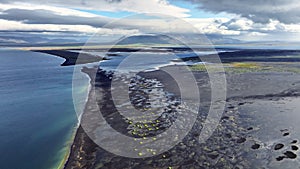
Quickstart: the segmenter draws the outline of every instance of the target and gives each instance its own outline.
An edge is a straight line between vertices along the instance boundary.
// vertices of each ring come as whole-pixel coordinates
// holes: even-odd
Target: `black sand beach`
[[[201,130],[208,111],[211,91],[208,77],[206,72],[200,71],[192,71],[195,77],[200,90],[201,100],[201,109],[195,124],[189,134],[177,145],[169,151],[148,158],[134,159],[117,156],[108,152],[95,144],[86,134],[80,126],[73,144],[70,156],[65,168],[169,168],[284,168],[296,167],[300,165],[300,161],[298,158],[299,139],[299,128],[296,124],[300,122],[297,112],[300,108],[296,103],[299,99],[300,93],[300,84],[299,73],[296,71],[299,67],[298,63],[290,59],[284,60],[282,56],[281,62],[259,62],[259,64],[271,69],[246,69],[246,71],[240,71],[239,68],[228,69],[226,73],[227,85],[227,101],[225,110],[217,128],[211,137],[204,143],[199,143],[197,139]],[[91,93],[85,109],[92,111],[96,104],[103,108],[101,112],[108,112],[103,116],[107,118],[109,124],[116,129],[125,134],[131,133],[127,130],[121,131],[121,128],[128,128],[129,124],[122,122],[122,118],[117,112],[112,109],[110,96],[106,94],[110,92],[110,83],[109,78],[112,74],[92,68],[87,68],[82,71],[88,74],[98,70],[96,81],[92,85],[95,91],[99,92],[103,96],[100,100]],[[179,97],[179,91],[178,87],[170,77],[161,70],[141,73],[138,75],[144,80],[135,82],[144,84],[148,79],[159,81],[163,86],[163,90],[174,94],[174,98]],[[157,126],[157,132],[163,131],[164,129],[172,124],[172,121],[161,121]],[[168,119],[176,118],[170,109]],[[170,66],[175,71],[180,71],[180,66]],[[146,133],[150,135],[155,133],[140,131],[142,133]],[[237,61],[241,61],[243,57],[238,57]],[[236,61],[231,58],[232,62]]]
[[[98,56],[93,55],[85,53],[74,52],[66,50],[33,50],[33,52],[37,52],[44,53],[60,57],[65,59],[65,62],[60,65],[63,66],[69,66],[77,64],[83,64],[87,63],[96,62],[103,60],[107,60],[104,57]],[[78,59],[79,57],[80,54],[80,59]]]

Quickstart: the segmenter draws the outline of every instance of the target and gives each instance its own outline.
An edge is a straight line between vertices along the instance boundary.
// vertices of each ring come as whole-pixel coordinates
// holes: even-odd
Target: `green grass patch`
[[[193,71],[207,71],[205,65],[203,64],[197,64],[199,65],[194,65],[190,66],[190,69]]]
[[[192,71],[198,71],[207,72],[207,68],[209,67],[211,71],[217,72],[221,72],[224,70],[219,67],[223,67],[225,72],[232,73],[239,73],[237,74],[256,72],[285,72],[296,73],[300,74],[300,67],[292,66],[294,65],[285,64],[271,65],[263,63],[247,62],[235,62],[233,63],[219,64],[212,66],[213,65],[208,65],[202,64],[189,66]]]
[[[249,62],[237,62],[230,64],[233,68],[243,68],[254,69],[261,68],[261,65],[257,64],[259,63]]]

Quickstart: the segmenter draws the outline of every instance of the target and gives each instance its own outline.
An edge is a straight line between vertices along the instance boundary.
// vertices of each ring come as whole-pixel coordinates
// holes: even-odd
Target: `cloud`
[[[128,30],[123,30],[117,27],[113,28],[103,28],[104,25],[114,20],[114,19],[76,10],[66,8],[49,6],[43,5],[36,5],[20,4],[16,5],[0,4],[0,31],[35,32],[60,32],[79,33],[83,34],[90,35],[95,33],[112,35],[113,34],[121,34],[136,33],[139,31],[135,28]]]
[[[15,21],[19,21],[23,23],[32,24],[47,24],[68,25],[88,25],[94,27],[101,27],[105,25],[107,23],[111,21],[111,19],[109,18],[96,16],[94,17],[86,17],[74,15],[61,15],[49,10],[39,9],[33,10],[14,8],[10,9],[8,9],[1,12],[0,14],[0,18],[6,20]]]
[[[284,24],[300,23],[300,9],[299,11],[300,5],[299,0],[187,0],[198,5],[200,9],[217,13],[224,12],[236,14],[249,19],[255,22],[262,23],[268,23],[272,20],[277,20]]]
[[[37,4],[17,3],[8,2],[0,4],[0,34],[3,35],[7,32],[19,32],[21,37],[26,34],[32,36],[40,36],[67,37],[84,39],[96,32],[101,36],[106,36],[127,35],[141,33],[156,33],[165,34],[169,33],[188,34],[200,33],[223,37],[231,37],[244,40],[263,39],[267,37],[275,37],[279,39],[281,35],[287,37],[287,33],[295,33],[291,38],[296,37],[295,35],[300,32],[300,25],[291,23],[287,24],[276,19],[277,15],[270,17],[266,14],[264,17],[256,18],[265,13],[260,12],[264,7],[253,9],[247,6],[253,3],[252,1],[241,3],[237,1],[232,5],[235,7],[230,7],[229,2],[221,0],[216,6],[214,1],[194,0],[189,0],[199,4],[199,8],[215,12],[224,12],[237,14],[239,15],[230,15],[232,18],[192,18],[188,17],[188,10],[169,4],[167,0],[150,0],[144,1],[120,0],[82,1],[71,4],[70,0],[60,1],[56,0],[50,1],[42,5],[37,5],[39,1],[35,0],[29,0],[29,2],[34,2]],[[157,11],[158,14],[154,14],[138,15],[119,19],[102,16],[75,9],[69,7],[84,8],[111,11],[115,11],[148,12],[153,12]],[[160,14],[165,14],[171,11],[171,15],[175,14],[181,18],[166,17]],[[263,4],[269,4],[272,3],[268,1]],[[268,13],[269,9],[262,12]],[[287,6],[284,8],[288,9],[291,7]],[[61,7],[65,5],[69,8]],[[0,0],[1,3],[5,0]],[[230,0],[233,4],[233,0]],[[248,18],[246,14],[249,14]]]
[[[36,5],[38,4],[20,3],[1,3],[2,0],[0,0],[0,7],[0,11],[2,12],[6,10],[13,9],[28,10],[32,11],[37,10],[45,10],[50,11],[58,15],[67,16],[71,16],[90,17],[94,17],[98,16],[99,18],[99,15],[97,15],[90,13],[76,10],[64,7],[49,6],[49,5],[42,4]]]
[[[230,19],[226,18],[187,18],[185,20],[194,26],[200,33],[206,34],[210,34],[229,35],[238,35],[240,34],[240,30],[234,29],[229,29],[228,27],[222,26],[220,26],[224,23],[230,22]]]
[[[179,18],[166,17],[163,15],[140,15],[119,19],[112,18],[101,16],[66,8],[41,5],[33,5],[29,6],[25,4],[20,5],[8,5],[0,4],[0,25],[1,23],[0,31],[33,32],[38,32],[43,33],[42,36],[46,33],[57,32],[63,32],[71,34],[80,34],[88,36],[97,33],[100,35],[111,35],[122,34],[124,35],[140,33],[158,33],[163,34],[174,33],[189,34],[198,33],[214,35],[236,36],[241,34],[241,31],[251,30],[253,26],[252,21],[243,19],[213,18],[185,18],[177,19]],[[257,29],[263,29],[263,26],[257,26]],[[274,26],[269,26],[269,30],[273,29]]]
[[[4,20],[19,21],[23,23],[34,24],[53,24],[76,25],[87,25],[96,27],[100,27],[107,23],[112,21],[113,19],[102,16],[76,10],[66,8],[41,5],[17,4],[11,5],[13,4],[0,4],[0,18]]]
[[[110,18],[91,14],[75,10],[60,7],[56,7],[41,5],[37,5],[27,6],[26,4],[18,5],[8,5],[0,4],[0,14],[1,22],[8,25],[3,26],[0,30],[15,30],[19,31],[24,30],[28,31],[31,29],[35,31],[74,31],[91,33],[95,33],[100,28],[109,30],[112,29],[121,29],[128,32],[160,33],[196,33],[194,32],[209,33],[235,34],[237,33],[229,30],[218,29],[218,23],[213,19],[197,18],[199,19],[183,18],[179,19],[158,14],[153,14],[139,15],[118,19]],[[225,19],[226,18],[219,18],[220,22]],[[101,33],[106,31],[100,31]]]
[[[241,17],[237,17],[224,22],[219,25],[219,28],[222,29],[226,30],[235,31],[235,30],[239,32],[238,36],[232,35],[234,37],[246,41],[274,41],[272,40],[281,41],[299,41],[297,37],[299,37],[300,33],[300,25],[298,24],[285,24],[280,22],[276,20],[272,20],[268,23],[258,23],[246,18]]]
[[[171,4],[166,0],[75,0],[77,1],[71,0],[53,0],[49,1],[31,0],[27,0],[26,3],[50,5],[72,8],[87,9],[91,9],[101,11],[109,11],[114,12],[119,11],[117,12],[124,11],[138,13],[156,13],[174,16],[179,17],[186,17],[191,16],[188,14],[191,10],[175,6]],[[8,0],[0,0],[0,3],[10,4],[12,2]],[[13,2],[23,3],[21,2],[25,2],[21,0],[17,0]]]
[[[94,33],[109,35],[120,34],[126,35],[127,34],[134,34],[139,32],[137,29],[127,30],[115,28],[116,29],[101,28],[97,28],[87,25],[66,25],[60,24],[62,25],[52,24],[28,24],[15,21],[11,21],[5,20],[0,19],[0,23],[1,27],[0,26],[0,31],[8,31],[6,30],[13,31],[21,31],[26,32],[24,31],[33,32],[60,32],[79,33],[86,34],[86,36],[91,35]]]
[[[224,22],[218,27],[230,30],[235,30],[247,33],[253,32],[258,33],[267,34],[276,33],[280,33],[287,32],[285,33],[291,32],[300,33],[300,25],[298,24],[285,24],[275,20],[271,20],[270,22],[266,23],[257,23],[252,21],[252,20],[244,18],[233,18],[226,22]]]
[[[242,31],[246,31],[251,29],[254,23],[253,22],[253,21],[246,19],[241,18],[237,19],[238,18],[234,18],[232,19],[227,22],[223,22],[220,26],[221,27],[226,27],[226,29],[233,30]]]

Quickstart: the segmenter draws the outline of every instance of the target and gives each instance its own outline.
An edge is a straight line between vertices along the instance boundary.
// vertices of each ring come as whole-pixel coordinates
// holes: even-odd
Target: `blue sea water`
[[[58,167],[66,153],[77,124],[77,119],[72,100],[72,82],[73,66],[61,67],[60,64],[65,60],[45,54],[27,51],[5,50],[0,51],[0,169],[45,169]]]

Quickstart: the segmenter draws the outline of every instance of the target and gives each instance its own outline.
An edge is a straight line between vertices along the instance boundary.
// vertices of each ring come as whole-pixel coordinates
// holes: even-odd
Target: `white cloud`
[[[40,4],[35,5],[26,3],[21,3],[5,4],[1,4],[0,2],[0,10],[5,11],[5,10],[14,9],[22,9],[34,11],[35,10],[47,10],[59,15],[66,16],[71,16],[90,17],[101,17],[98,15],[93,14],[86,12],[84,12],[67,8],[63,7],[58,7],[46,5],[38,5]]]
[[[0,30],[18,30],[47,31],[70,31],[94,33],[102,27],[104,26],[106,30],[113,29],[118,29],[129,32],[137,32],[137,30],[148,32],[185,32],[190,30],[182,24],[178,23],[179,19],[174,18],[165,20],[165,17],[170,17],[164,15],[158,14],[160,10],[166,12],[164,8],[171,10],[182,9],[171,5],[165,1],[155,1],[159,7],[153,8],[149,8],[148,3],[154,5],[153,1],[143,1],[135,3],[140,3],[136,8],[140,6],[151,9],[152,11],[157,10],[156,14],[151,13],[149,16],[143,15],[132,16],[127,18],[119,19],[105,17],[73,9],[43,5],[39,5],[23,3],[4,4],[0,4],[0,13],[2,20],[0,21],[4,24],[9,24],[0,28]],[[108,8],[101,7],[107,10],[116,10],[119,8],[114,4],[110,4]],[[106,25],[108,23],[114,21],[114,24]],[[126,4],[129,9],[131,5]],[[122,6],[122,3],[117,3],[121,6]],[[146,22],[144,17],[147,17]],[[141,13],[142,9],[140,9]]]
[[[187,0],[199,6],[200,9],[214,12],[218,13],[223,12],[236,14],[242,17],[248,18],[255,22],[263,23],[267,23],[273,20],[277,20],[283,23],[287,24],[296,23],[300,23],[300,9],[299,11],[300,5],[299,0]]]
[[[188,18],[189,10],[169,4],[167,0],[122,0],[118,2],[110,2],[103,0],[99,1],[73,2],[70,0],[59,1],[55,0],[42,4],[38,4],[39,0],[29,0],[37,4],[19,3],[12,3],[0,4],[0,26],[0,31],[42,31],[47,32],[56,31],[74,34],[83,34],[90,35],[97,32],[101,35],[112,35],[119,34],[126,35],[140,33],[180,33],[187,34],[200,33],[218,35],[246,40],[269,39],[279,39],[283,37],[296,38],[300,31],[300,24],[283,23],[275,19],[271,19],[266,23],[255,22],[250,18],[233,15],[229,18]],[[134,16],[128,18],[118,19],[101,16],[78,10],[62,7],[64,5],[71,7],[76,7],[94,9],[105,11],[127,11],[139,13],[159,13],[157,14]],[[283,5],[279,10],[288,10],[292,7],[289,5]],[[176,16],[181,18],[166,17],[158,14],[164,14]],[[114,23],[106,25],[109,21],[115,21]],[[296,33],[289,37],[289,33]],[[52,6],[55,4],[59,6]]]
[[[101,11],[109,11],[116,12],[124,11],[138,13],[157,13],[161,14],[174,16],[179,17],[186,17],[191,16],[187,13],[191,10],[183,8],[170,4],[167,0],[124,0],[117,2],[112,2],[105,0],[76,0],[78,1],[70,0],[53,0],[49,1],[31,0],[27,0],[26,3],[38,4],[41,5],[41,4],[53,6],[53,5],[58,6],[72,8],[91,9]],[[10,3],[10,1],[6,0],[0,0],[0,2],[6,3]],[[14,2],[21,2],[23,1],[18,0]],[[65,13],[65,10],[60,12]],[[67,12],[71,12],[73,11],[69,11]]]
[[[211,34],[230,35],[239,35],[241,31],[237,30],[231,30],[226,27],[219,26],[221,25],[221,24],[229,21],[231,19],[225,18],[186,18],[188,19],[184,19],[191,24],[197,29],[198,29],[198,32],[205,34]]]
[[[38,31],[42,31],[49,32],[53,31],[64,32],[76,32],[83,33],[89,35],[96,33],[101,34],[108,35],[123,34],[121,35],[131,34],[135,34],[139,32],[137,29],[128,30],[120,29],[96,28],[91,26],[85,25],[65,25],[45,24],[25,24],[20,22],[4,20],[0,19],[0,23],[1,27],[0,26],[0,31],[33,31],[31,32]]]

